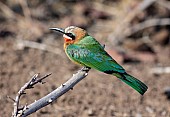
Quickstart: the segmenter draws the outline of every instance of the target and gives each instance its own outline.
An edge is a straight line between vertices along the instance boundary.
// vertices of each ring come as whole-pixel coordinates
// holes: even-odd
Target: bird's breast
[[[65,52],[68,57],[73,63],[83,66],[85,66],[85,65],[81,63],[81,62],[74,59],[72,58],[76,57],[74,58],[79,58],[80,56],[78,52],[70,51],[68,53],[67,48],[66,46],[65,51]]]

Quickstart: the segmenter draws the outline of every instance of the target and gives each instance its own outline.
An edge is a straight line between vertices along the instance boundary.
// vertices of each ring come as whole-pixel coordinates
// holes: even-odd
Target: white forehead
[[[72,30],[76,28],[75,26],[70,26],[66,28],[65,27],[65,32],[68,33],[72,31]]]

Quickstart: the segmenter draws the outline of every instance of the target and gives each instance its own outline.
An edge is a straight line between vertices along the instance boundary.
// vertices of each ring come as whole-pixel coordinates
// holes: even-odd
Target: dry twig
[[[25,91],[27,89],[33,88],[34,85],[38,83],[42,83],[42,80],[46,78],[50,75],[52,74],[50,74],[46,75],[40,78],[38,78],[38,74],[36,74],[29,80],[31,81],[29,81],[22,87],[21,88],[18,93],[15,99],[13,99],[14,101],[14,110],[12,116],[15,117],[21,116],[27,108],[27,106],[26,105],[22,107],[18,107],[20,106],[19,103],[20,99],[23,94],[26,94]]]
[[[20,17],[20,15],[19,15],[14,12],[6,5],[2,2],[0,0],[0,7],[1,5],[0,10],[6,15],[3,15],[9,19],[16,19],[16,17]]]
[[[38,100],[27,106],[28,105],[19,108],[19,102],[21,95],[25,94],[25,90],[31,88],[33,88],[33,85],[37,84],[38,82],[42,82],[42,80],[52,74],[49,74],[41,78],[37,79],[38,75],[39,74],[35,74],[30,81],[23,86],[18,93],[18,95],[16,97],[14,104],[14,108],[13,117],[19,117],[17,116],[24,117],[25,117],[29,115],[46,106],[54,101],[62,95],[64,94],[71,89],[80,81],[87,76],[90,69],[91,68],[84,67],[75,74],[66,82],[59,87],[58,88],[47,95]],[[20,113],[18,112],[21,111]]]
[[[55,90],[42,98],[31,104],[27,106],[28,109],[24,111],[24,112],[22,116],[23,117],[25,117],[33,113],[42,108],[46,106],[54,101],[62,95],[64,94],[71,89],[73,89],[74,86],[80,81],[87,76],[90,69],[91,68],[87,68],[85,67],[83,68],[75,74],[73,74],[73,75],[70,79]]]
[[[28,6],[27,0],[21,0],[17,1],[19,2],[23,10],[23,11],[25,18],[26,19],[30,21],[32,20],[31,17],[31,12]]]
[[[170,25],[170,18],[161,18],[159,19],[150,19],[143,22],[137,24],[131,27],[127,28],[127,30],[125,30],[125,36],[129,36],[139,31],[149,27],[161,25]]]
[[[28,47],[32,48],[46,51],[54,53],[54,54],[61,55],[62,51],[60,49],[49,46],[48,45],[35,42],[31,41],[23,40],[17,40],[17,44],[16,45],[18,49],[23,49],[24,47]]]
[[[154,67],[156,68],[152,68],[150,71],[151,73],[156,74],[164,74],[162,73],[166,74],[170,74],[170,67]]]
[[[111,44],[118,45],[125,37],[125,32],[124,34],[125,29],[127,29],[129,27],[130,23],[136,15],[140,12],[144,10],[154,3],[154,2],[158,0],[145,0],[139,4],[133,11],[128,14],[127,15],[120,24],[116,27],[115,26],[115,31],[109,35],[108,39],[112,42],[114,42]]]

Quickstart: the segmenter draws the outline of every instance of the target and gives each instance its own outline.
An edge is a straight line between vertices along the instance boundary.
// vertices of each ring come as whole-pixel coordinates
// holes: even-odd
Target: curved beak
[[[64,29],[60,28],[48,28],[51,30],[59,32],[65,34],[65,33]]]

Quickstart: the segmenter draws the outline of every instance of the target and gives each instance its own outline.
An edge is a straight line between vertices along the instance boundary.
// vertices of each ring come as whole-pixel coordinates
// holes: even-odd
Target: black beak
[[[48,28],[51,30],[59,32],[65,34],[65,33],[64,29],[60,28]]]

